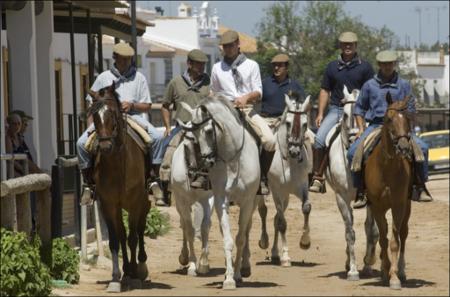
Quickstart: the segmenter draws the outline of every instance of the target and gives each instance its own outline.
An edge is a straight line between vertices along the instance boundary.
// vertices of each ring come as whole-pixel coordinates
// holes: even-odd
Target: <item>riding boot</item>
[[[191,187],[193,188],[200,189],[207,189],[207,183],[208,181],[206,177],[206,174],[201,173],[197,173],[191,183]]]
[[[267,195],[271,192],[270,191],[268,187],[268,181],[267,174],[270,168],[273,157],[275,152],[273,151],[268,151],[262,148],[260,156],[261,175],[260,182],[260,186],[257,193],[259,195]]]
[[[358,188],[357,191],[355,201],[353,205],[353,208],[356,209],[364,208],[368,203],[367,197],[365,194],[365,193],[364,189],[360,188]]]
[[[95,183],[93,179],[93,168],[91,167],[87,167],[89,168],[81,169],[81,171],[83,179],[83,185],[80,202],[80,205],[89,205],[93,203],[95,196]]]
[[[327,161],[327,149],[325,148],[313,148],[313,171],[314,173],[312,178],[312,182],[309,188],[309,191],[312,192],[320,193],[324,193],[324,187],[325,181],[323,177],[323,172],[325,169]]]
[[[414,164],[416,165],[414,169],[415,174],[414,175],[414,179],[412,195],[411,199],[415,201],[422,202],[429,202],[433,201],[431,194],[426,187],[424,179],[425,179],[422,175],[420,171],[421,170],[420,166],[423,166],[423,162],[422,164]]]

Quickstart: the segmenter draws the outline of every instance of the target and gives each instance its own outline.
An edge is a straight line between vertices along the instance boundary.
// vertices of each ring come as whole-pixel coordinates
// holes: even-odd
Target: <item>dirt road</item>
[[[292,196],[287,212],[289,250],[293,267],[284,268],[272,265],[266,258],[270,250],[261,250],[257,244],[260,234],[260,219],[256,210],[253,219],[253,226],[251,232],[251,252],[252,274],[234,291],[222,291],[221,286],[225,269],[222,242],[216,215],[213,216],[210,238],[210,262],[211,270],[208,276],[188,277],[177,261],[181,246],[181,231],[179,227],[178,215],[174,206],[160,209],[170,214],[172,229],[168,234],[155,240],[145,239],[149,257],[148,263],[151,281],[146,282],[143,289],[129,291],[111,295],[129,296],[176,295],[202,296],[207,295],[266,295],[270,296],[283,295],[365,295],[380,296],[387,295],[402,296],[449,295],[449,174],[433,175],[428,185],[435,200],[428,203],[413,202],[410,223],[410,231],[406,248],[406,267],[407,281],[401,291],[393,291],[382,285],[379,275],[379,258],[375,266],[377,276],[366,278],[351,282],[346,280],[344,226],[332,192],[323,195],[311,194],[312,211],[310,217],[312,243],[309,250],[301,250],[298,245],[301,233],[303,218],[301,214],[299,200]],[[89,271],[81,271],[80,283],[68,289],[55,289],[53,293],[60,296],[81,295],[106,295],[105,288],[112,272],[102,269],[93,268]],[[364,224],[365,210],[354,210],[358,270],[362,270],[365,245]],[[268,231],[272,245],[274,205],[270,197],[268,205]],[[233,231],[236,235],[237,207],[232,207]]]

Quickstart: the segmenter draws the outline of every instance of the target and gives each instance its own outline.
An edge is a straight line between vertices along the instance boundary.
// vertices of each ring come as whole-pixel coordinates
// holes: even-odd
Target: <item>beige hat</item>
[[[379,62],[396,62],[397,60],[397,55],[395,51],[384,50],[386,51],[384,51],[379,52],[376,56],[376,60]]]
[[[239,36],[237,32],[232,30],[231,30],[224,32],[220,39],[220,45],[228,44],[233,42],[239,39]]]
[[[113,46],[113,53],[115,53],[121,56],[130,57],[134,56],[134,50],[129,44],[125,43],[118,43]]]
[[[272,58],[271,63],[285,63],[289,62],[289,56],[285,54],[278,54]]]
[[[196,49],[192,49],[188,54],[188,58],[193,61],[205,63],[208,62],[208,58],[205,53],[200,50]]]
[[[358,40],[357,35],[355,33],[351,32],[343,32],[339,37],[339,42],[343,42],[350,43],[357,42]]]
[[[22,110],[13,110],[11,113],[11,114],[14,113],[19,115],[22,119],[33,120],[33,117],[27,114]]]

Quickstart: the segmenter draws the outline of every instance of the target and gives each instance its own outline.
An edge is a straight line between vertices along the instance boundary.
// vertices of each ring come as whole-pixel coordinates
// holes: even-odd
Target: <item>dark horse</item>
[[[380,234],[379,241],[381,249],[381,271],[383,283],[389,283],[391,289],[401,289],[401,281],[406,281],[405,268],[405,245],[408,232],[408,223],[410,215],[413,178],[413,153],[411,142],[410,116],[407,112],[409,96],[400,101],[393,102],[389,91],[385,97],[388,104],[382,129],[380,142],[369,157],[366,164],[365,177],[365,182],[367,186],[367,195],[373,215],[376,221]],[[389,244],[387,235],[388,231],[388,226],[385,214],[391,208],[392,218],[392,236]],[[387,249],[389,245],[391,254],[390,260]]]
[[[101,204],[101,209],[107,225],[109,236],[109,245],[112,256],[113,271],[112,279],[106,291],[115,292],[120,292],[120,279],[121,275],[118,257],[120,243],[123,259],[123,280],[132,279],[139,286],[142,280],[145,280],[148,274],[146,263],[147,257],[144,245],[144,233],[146,218],[150,208],[150,204],[145,186],[145,154],[138,145],[127,133],[127,123],[121,111],[121,105],[113,84],[96,92],[88,91],[94,101],[87,114],[92,115],[97,135],[97,150],[95,161],[93,177],[96,185],[96,194]],[[129,260],[126,245],[126,233],[122,218],[122,208],[128,212],[128,222],[129,226],[128,243],[131,255]],[[136,262],[136,249],[139,242],[138,266]]]

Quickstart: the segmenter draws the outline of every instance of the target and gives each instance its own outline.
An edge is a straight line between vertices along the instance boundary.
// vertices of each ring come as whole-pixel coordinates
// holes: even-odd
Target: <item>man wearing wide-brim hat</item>
[[[323,174],[328,162],[328,149],[326,146],[326,139],[329,132],[340,119],[343,113],[343,105],[341,101],[345,98],[343,92],[345,85],[350,93],[355,89],[360,90],[362,86],[365,82],[373,77],[374,71],[370,63],[360,58],[357,51],[358,36],[353,32],[346,31],[340,34],[338,39],[341,52],[337,59],[328,64],[322,79],[318,102],[318,112],[315,121],[316,126],[318,129],[314,142],[313,149],[313,178],[310,186],[309,191],[323,194],[325,181]],[[325,110],[328,110],[326,115]]]
[[[191,114],[180,105],[183,101],[193,108],[204,98],[208,96],[210,91],[210,77],[205,71],[205,66],[208,61],[207,55],[202,51],[198,49],[192,49],[187,56],[187,70],[182,74],[174,77],[167,86],[164,96],[161,111],[165,129],[164,134],[166,138],[161,152],[164,157],[160,169],[160,178],[165,189],[170,179],[172,157],[175,150],[181,141],[181,127],[177,125],[171,131],[171,120],[179,120],[183,122],[187,122],[191,120]],[[204,184],[203,176],[199,175],[191,182],[191,187],[196,188],[202,188]],[[156,204],[160,206],[167,205],[169,201],[166,196],[164,199],[157,199]],[[172,110],[176,111],[172,114]]]
[[[416,114],[415,100],[410,83],[408,81],[401,78],[396,70],[397,59],[397,55],[395,51],[386,50],[378,53],[376,57],[379,69],[378,73],[364,84],[355,106],[354,113],[359,130],[357,134],[358,139],[350,146],[347,155],[350,165],[359,144],[375,129],[383,125],[383,119],[387,109],[386,97],[387,91],[391,94],[393,102],[402,100],[409,95],[408,111],[412,114]],[[415,177],[413,197],[420,201],[431,201],[432,197],[426,188],[425,183],[428,178],[428,145],[411,131],[412,138],[420,147],[425,158],[425,162],[415,162]],[[354,185],[359,191],[363,191],[362,171],[358,172],[352,172]],[[366,129],[366,122],[370,125]],[[366,203],[366,200],[361,201]]]
[[[269,151],[274,151],[276,142],[274,135],[270,128],[261,116],[257,113],[253,107],[255,103],[261,100],[262,94],[262,85],[259,66],[255,61],[247,58],[240,50],[239,34],[236,31],[231,30],[224,32],[220,39],[220,45],[222,46],[224,59],[214,64],[211,74],[211,89],[212,93],[222,95],[232,102],[246,114],[246,120],[257,134],[261,141],[263,149]]]
[[[113,56],[114,62],[110,69],[103,72],[97,77],[91,88],[92,91],[96,92],[115,83],[115,90],[119,96],[123,111],[129,114],[138,124],[146,129],[152,139],[153,163],[160,164],[162,160],[155,159],[162,144],[163,133],[157,130],[148,120],[148,112],[151,108],[151,99],[146,79],[144,75],[137,71],[132,61],[135,51],[128,43],[118,43],[113,46]],[[88,136],[94,129],[92,119],[88,119],[89,128],[81,135],[77,142],[79,165],[86,185],[93,185],[92,173],[93,161],[92,157],[85,147]],[[89,103],[93,103],[90,95],[87,95],[86,99]]]

